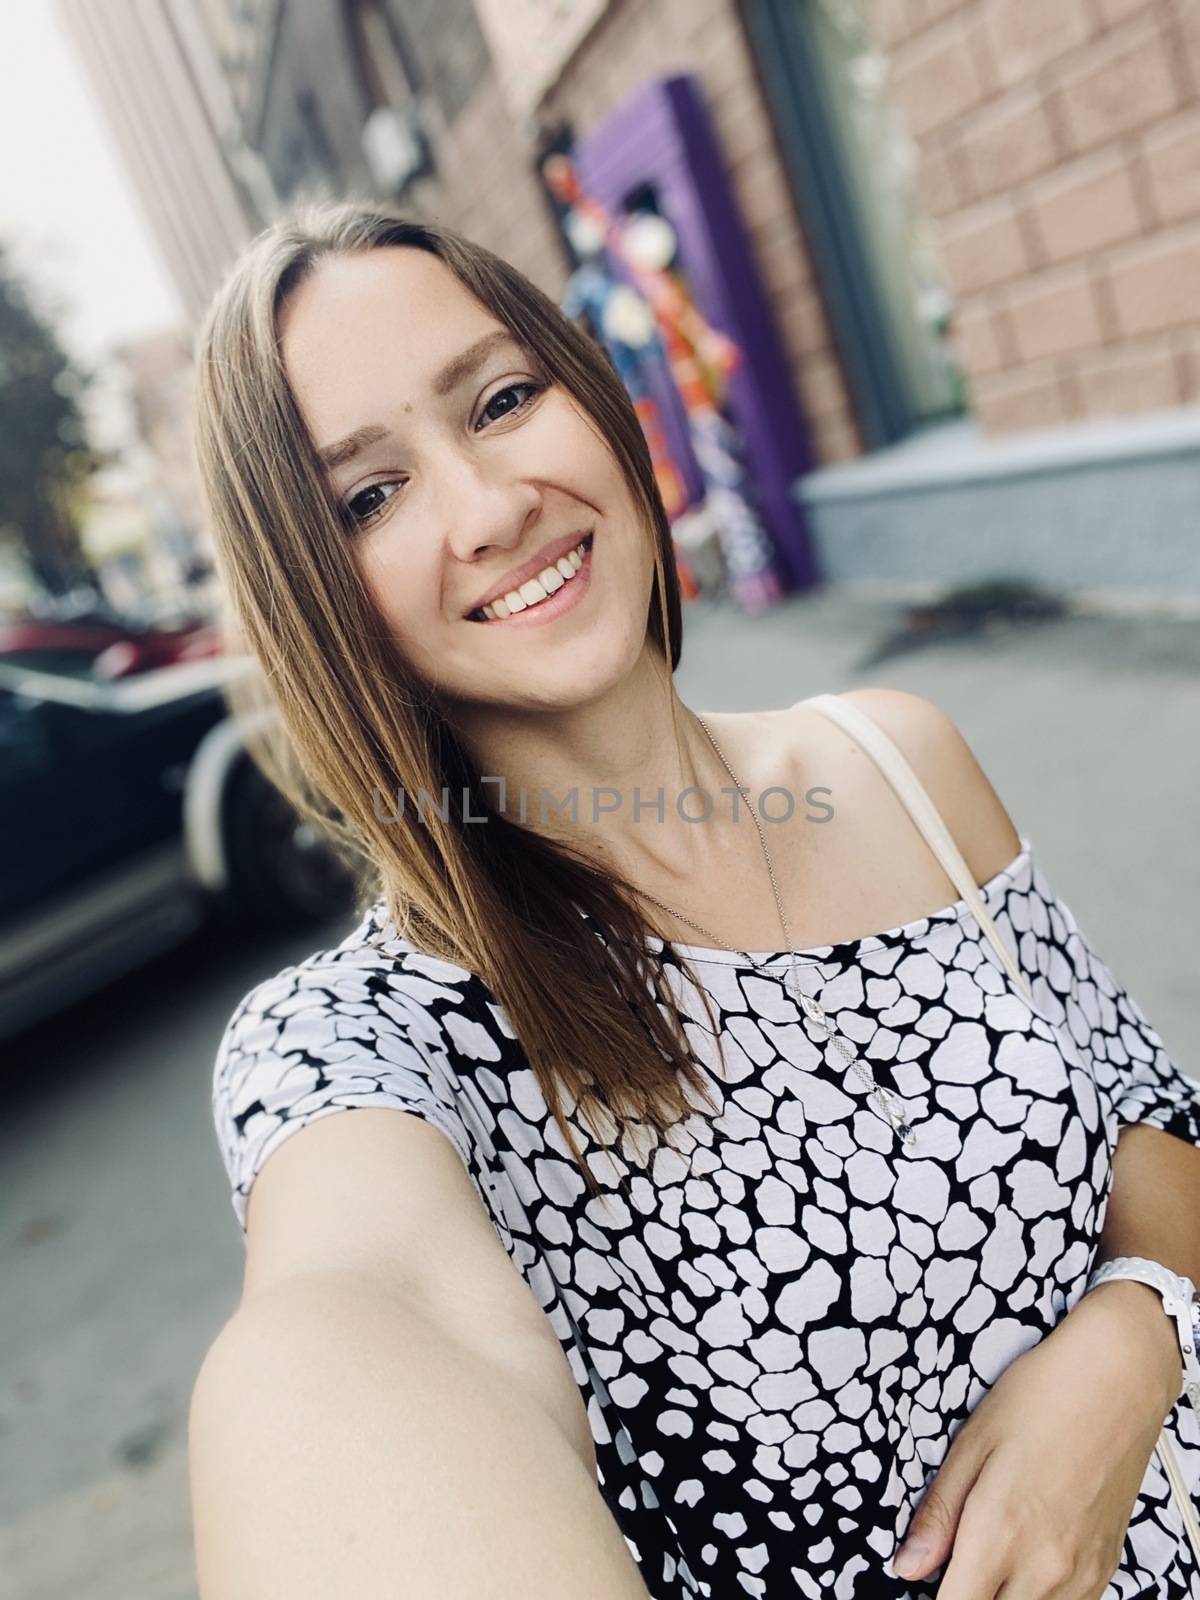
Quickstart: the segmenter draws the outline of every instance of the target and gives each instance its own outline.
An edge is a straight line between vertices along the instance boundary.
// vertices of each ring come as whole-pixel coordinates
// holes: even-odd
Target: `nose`
[[[439,512],[448,549],[463,563],[474,563],[491,548],[511,549],[519,547],[528,528],[541,510],[542,496],[536,485],[514,477],[500,462],[485,462],[465,452],[453,453],[440,466]]]

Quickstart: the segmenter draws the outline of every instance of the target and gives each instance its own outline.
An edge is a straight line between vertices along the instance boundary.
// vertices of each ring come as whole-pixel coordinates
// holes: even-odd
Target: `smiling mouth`
[[[594,534],[588,533],[572,550],[532,578],[488,604],[467,613],[467,620],[478,622],[498,621],[522,611],[534,609],[576,578],[592,545]]]

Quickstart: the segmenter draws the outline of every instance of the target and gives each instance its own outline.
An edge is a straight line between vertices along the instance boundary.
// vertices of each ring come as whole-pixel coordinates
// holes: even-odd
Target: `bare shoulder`
[[[867,687],[842,692],[835,698],[858,707],[883,729],[901,749],[924,782],[927,774],[918,763],[941,769],[962,765],[972,777],[986,781],[965,737],[953,719],[934,701],[909,691],[887,687]]]
[[[934,804],[979,883],[987,880],[1012,861],[1021,848],[1018,831],[966,738],[954,720],[934,701],[905,690],[881,687],[866,687],[844,692],[837,697],[865,712],[901,750]]]

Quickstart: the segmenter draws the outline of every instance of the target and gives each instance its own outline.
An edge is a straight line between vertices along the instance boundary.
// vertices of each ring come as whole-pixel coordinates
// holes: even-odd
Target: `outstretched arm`
[[[594,1445],[581,1393],[547,1317],[506,1253],[450,1141],[420,1118],[393,1110],[349,1109],[304,1125],[270,1156],[254,1183],[248,1214],[246,1286],[241,1304],[217,1336],[196,1379],[189,1420],[189,1458],[198,1589],[205,1600],[285,1596],[290,1600],[382,1600],[400,1595],[451,1600],[649,1599],[639,1568],[597,1481]]]

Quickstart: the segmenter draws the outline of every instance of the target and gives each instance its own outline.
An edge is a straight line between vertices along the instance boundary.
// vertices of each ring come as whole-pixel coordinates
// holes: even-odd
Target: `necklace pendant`
[[[828,1029],[829,1025],[824,1011],[814,999],[801,989],[793,974],[792,984],[794,993],[799,1002],[804,1013],[812,1020],[819,1023]]]
[[[876,1090],[876,1096],[892,1129],[905,1147],[912,1147],[916,1141],[916,1133],[914,1127],[900,1108],[891,1092],[880,1086]]]

